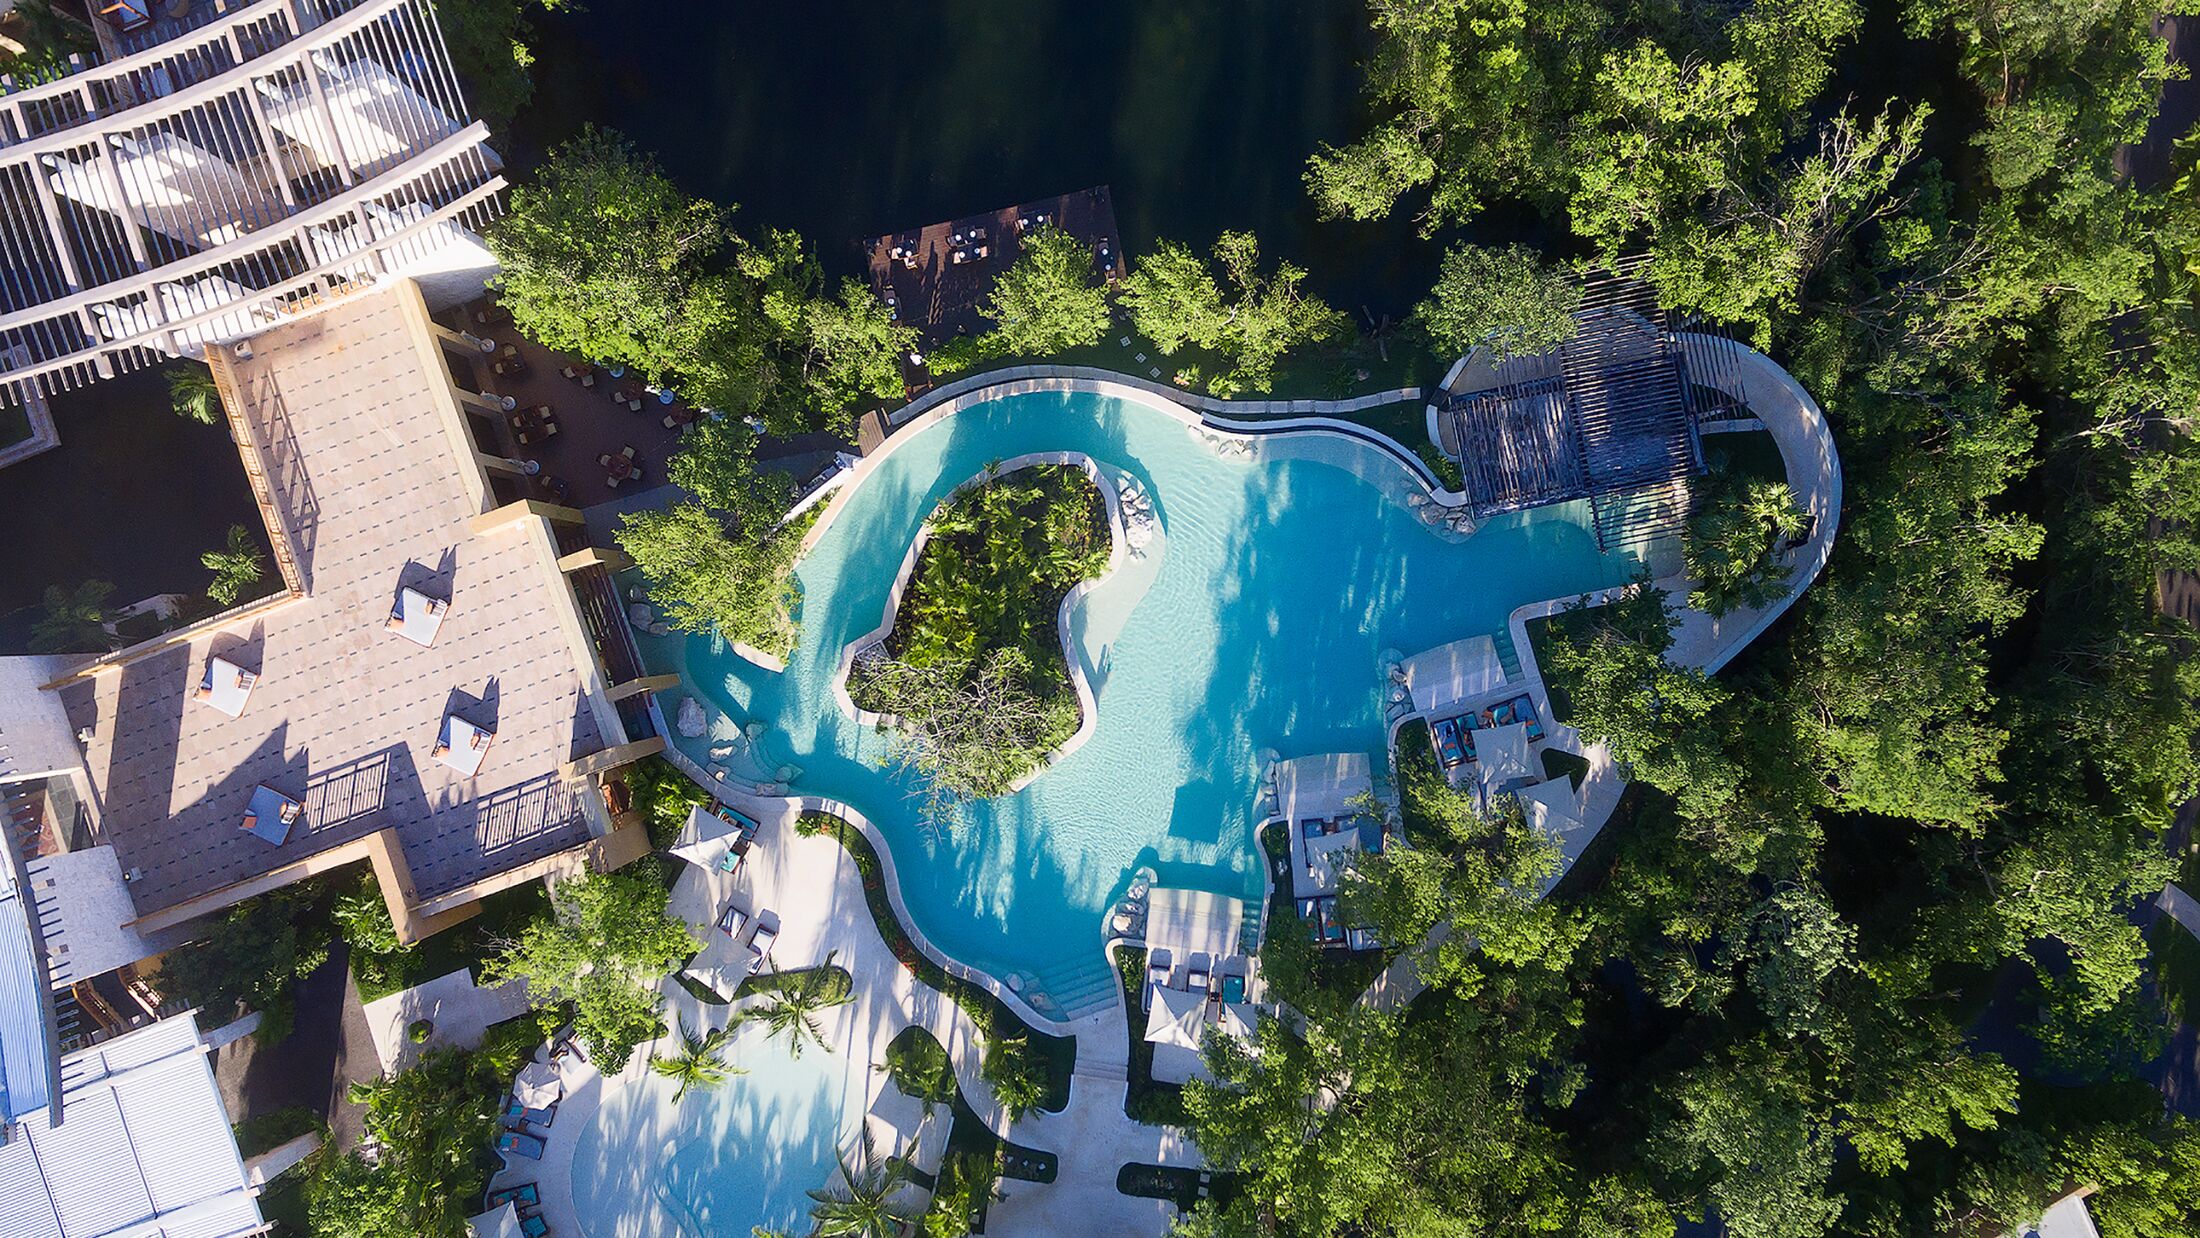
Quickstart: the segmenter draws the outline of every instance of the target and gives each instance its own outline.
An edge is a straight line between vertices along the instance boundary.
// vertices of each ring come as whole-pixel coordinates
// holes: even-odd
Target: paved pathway
[[[996,1238],[1065,1234],[1063,1218],[1078,1217],[1074,1232],[1103,1238],[1160,1235],[1173,1212],[1166,1202],[1125,1197],[1115,1190],[1116,1174],[1124,1163],[1197,1164],[1196,1154],[1180,1133],[1132,1122],[1123,1111],[1129,1033],[1120,1003],[1067,1029],[1078,1038],[1079,1069],[1064,1113],[1034,1113],[1011,1125],[980,1073],[984,1033],[953,1000],[920,982],[894,958],[870,916],[855,867],[836,840],[795,834],[796,806],[787,800],[740,800],[737,806],[760,820],[758,840],[740,874],[731,876],[688,867],[675,885],[669,908],[708,943],[693,965],[696,970],[733,961],[737,948],[711,925],[728,899],[780,927],[771,958],[786,971],[821,964],[829,950],[853,980],[854,1001],[831,1012],[825,1034],[835,1051],[860,1064],[882,1062],[887,1045],[907,1026],[924,1027],[947,1048],[966,1100],[987,1125],[1017,1143],[1059,1154],[1060,1175],[1054,1184],[1004,1183],[1009,1199],[994,1205],[987,1231]],[[566,1092],[540,1162],[518,1161],[493,1183],[536,1181],[552,1233],[610,1238],[579,1226],[571,1195],[573,1152],[598,1109],[612,1092],[647,1084],[647,1058],[660,1043],[637,1051],[625,1071],[608,1080],[588,1064],[569,1057],[560,1069]],[[929,1170],[940,1164],[948,1128],[945,1112],[927,1122],[918,1102],[899,1093],[880,1071],[863,1070],[866,1121],[881,1149],[914,1149],[910,1159]],[[726,1025],[735,1007],[701,1003],[670,978],[661,987],[668,1026],[715,1027]]]
[[[408,1068],[428,1049],[449,1046],[472,1049],[480,1045],[489,1026],[526,1013],[529,1008],[524,981],[514,981],[491,988],[477,988],[469,968],[456,971],[365,1004],[362,1011],[383,1071],[387,1074]],[[406,1033],[411,1024],[427,1018],[433,1026],[426,1042],[414,1043]]]

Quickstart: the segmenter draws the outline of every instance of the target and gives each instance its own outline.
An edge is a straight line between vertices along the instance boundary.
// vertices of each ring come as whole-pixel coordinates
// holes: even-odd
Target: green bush
[[[164,957],[159,982],[165,993],[205,1010],[207,1024],[217,1026],[236,1017],[242,1009],[257,1010],[263,1018],[256,1036],[264,1045],[278,1043],[289,1035],[294,1017],[293,983],[327,960],[326,922],[316,912],[317,888],[307,885],[292,887],[240,903],[213,921],[204,937]]]
[[[641,813],[647,823],[653,847],[661,851],[673,845],[692,809],[709,805],[712,798],[663,756],[651,756],[629,768],[625,775],[635,810]]]

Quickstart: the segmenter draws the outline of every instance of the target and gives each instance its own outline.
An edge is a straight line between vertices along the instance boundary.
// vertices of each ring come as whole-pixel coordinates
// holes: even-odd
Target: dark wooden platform
[[[1084,241],[1094,252],[1095,270],[1117,281],[1127,272],[1108,186],[1097,187],[880,236],[862,242],[867,257],[870,284],[876,294],[895,307],[899,320],[919,330],[926,351],[960,334],[981,332],[989,326],[977,312],[998,273],[1017,258],[1021,233],[1042,218]]]

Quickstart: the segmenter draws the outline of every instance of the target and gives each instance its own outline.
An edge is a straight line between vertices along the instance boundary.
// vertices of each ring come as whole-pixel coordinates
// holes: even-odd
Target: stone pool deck
[[[721,789],[721,796],[761,823],[755,847],[736,876],[687,867],[672,892],[670,908],[707,943],[694,962],[698,969],[732,960],[735,948],[712,925],[728,899],[780,925],[771,958],[784,971],[823,964],[828,951],[852,977],[854,1000],[827,1013],[826,1038],[834,1051],[861,1062],[880,1063],[893,1038],[912,1025],[929,1030],[949,1052],[965,1099],[989,1127],[1018,1144],[1058,1154],[1061,1169],[1054,1183],[1004,1182],[1007,1199],[992,1206],[987,1231],[998,1238],[1062,1234],[1070,1217],[1075,1232],[1102,1238],[1150,1238],[1165,1231],[1175,1211],[1164,1201],[1124,1196],[1115,1190],[1116,1175],[1124,1163],[1197,1165],[1197,1152],[1180,1132],[1133,1122],[1124,1112],[1129,1028],[1121,1003],[1064,1029],[1078,1039],[1078,1062],[1068,1105],[1061,1113],[1034,1112],[1011,1125],[981,1075],[984,1034],[951,998],[921,983],[896,959],[871,918],[855,866],[839,843],[828,837],[802,837],[793,829],[798,813],[793,801],[734,796]],[[538,1162],[516,1158],[492,1180],[492,1187],[536,1181],[551,1234],[608,1238],[643,1233],[634,1220],[609,1228],[582,1228],[572,1196],[574,1150],[611,1089],[643,1085],[652,1051],[670,1049],[669,1037],[637,1050],[622,1075],[608,1080],[590,1064],[569,1057],[560,1069],[566,1092]],[[865,1121],[881,1152],[900,1151],[926,1170],[938,1168],[951,1120],[943,1108],[927,1121],[920,1104],[896,1090],[882,1072],[866,1070]],[[701,1003],[669,977],[660,986],[668,1026],[723,1027],[737,1007]]]

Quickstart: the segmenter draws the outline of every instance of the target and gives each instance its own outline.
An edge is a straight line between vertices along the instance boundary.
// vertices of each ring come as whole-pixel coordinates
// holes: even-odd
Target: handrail
[[[304,60],[312,53],[414,0],[367,0],[358,7],[307,31],[265,55],[245,61],[221,73],[154,100],[83,124],[42,134],[0,148],[0,168],[41,156],[83,145],[100,135],[102,122],[124,116],[144,118],[130,122],[141,125],[147,119],[179,112],[239,89],[250,89],[254,80],[270,71],[270,66],[285,66]],[[85,74],[62,80],[85,89]],[[8,96],[0,104],[12,102],[19,96]]]
[[[180,319],[165,321],[131,339],[109,341],[37,364],[0,373],[0,381],[22,382],[76,366],[93,363],[106,354],[150,346],[145,338],[180,331],[226,315],[249,311],[258,301],[275,294],[278,289],[261,289],[262,297],[229,302]],[[503,177],[495,175],[481,186],[399,231],[379,238],[367,247],[303,271],[277,287],[294,289],[353,264],[371,259],[376,254],[450,221],[453,217],[494,196],[507,185]],[[171,282],[166,276],[156,282]]]
[[[93,82],[126,77],[182,52],[226,41],[231,30],[283,10],[296,15],[295,0],[255,0],[244,7],[163,42],[71,75],[0,96],[0,104],[34,104],[81,91]],[[294,28],[300,37],[307,31],[303,24],[294,22]]]
[[[116,299],[121,294],[143,290],[153,284],[180,282],[292,238],[300,229],[325,223],[359,208],[362,203],[380,197],[416,179],[424,170],[444,164],[486,142],[490,133],[485,123],[477,121],[362,185],[324,203],[290,214],[209,250],[0,316],[0,334]],[[199,316],[215,316],[245,305],[240,299]],[[173,330],[196,319],[187,319],[160,324],[164,330]]]

